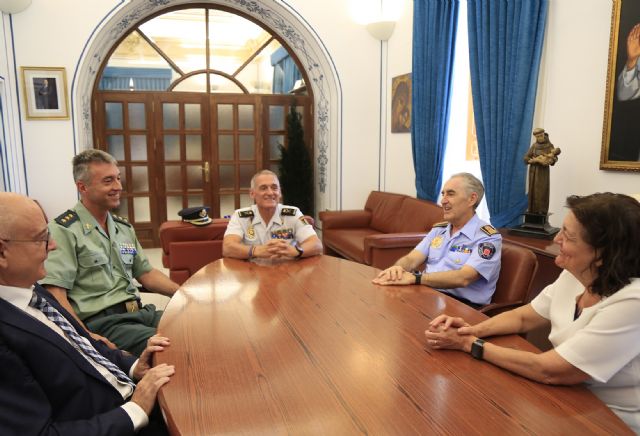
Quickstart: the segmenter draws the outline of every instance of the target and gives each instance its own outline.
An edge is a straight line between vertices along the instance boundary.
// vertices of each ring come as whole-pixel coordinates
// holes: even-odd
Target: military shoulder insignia
[[[240,210],[238,213],[239,217],[242,218],[253,218],[254,216],[254,214],[252,210],[250,209],[246,210]]]
[[[296,214],[296,209],[294,208],[287,207],[283,207],[281,211],[281,216],[295,216]]]
[[[119,223],[123,224],[127,226],[132,227],[131,223],[129,223],[127,219],[123,217],[117,216],[119,215],[112,214],[112,216],[113,220]]]
[[[299,219],[303,225],[310,225],[310,224],[304,216],[301,216]]]
[[[444,222],[440,222],[433,224],[432,228],[433,227],[447,227],[449,223],[446,221],[442,221]]]
[[[68,227],[74,222],[80,219],[79,218],[79,217],[75,211],[71,210],[68,210],[54,219],[55,222],[64,227]]]
[[[490,236],[494,235],[499,233],[497,229],[490,225],[485,225],[480,228],[484,233],[485,233]]]

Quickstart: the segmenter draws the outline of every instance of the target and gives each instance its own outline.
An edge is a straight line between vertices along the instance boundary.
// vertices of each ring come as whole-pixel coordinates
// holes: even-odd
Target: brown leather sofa
[[[322,240],[325,254],[334,255],[382,269],[389,267],[398,259],[412,250],[424,237],[435,223],[443,220],[442,208],[434,203],[400,194],[372,191],[367,199],[364,210],[326,211],[320,212],[319,217],[322,222]]]
[[[162,262],[164,267],[169,269],[171,279],[177,283],[181,284],[202,267],[215,260],[222,258],[222,242],[229,219],[214,219],[211,223],[205,226],[196,226],[180,221],[168,221],[160,225],[159,232],[162,250]]]

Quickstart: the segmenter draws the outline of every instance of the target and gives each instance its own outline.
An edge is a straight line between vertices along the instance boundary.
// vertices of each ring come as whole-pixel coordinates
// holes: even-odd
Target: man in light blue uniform
[[[500,271],[502,237],[496,229],[483,221],[474,213],[482,198],[485,192],[481,182],[470,173],[460,173],[451,177],[444,187],[442,193],[442,204],[446,221],[435,225],[425,238],[407,255],[401,258],[391,267],[381,272],[372,282],[383,285],[398,285],[421,284],[437,289],[473,307],[477,307],[490,303]],[[414,272],[418,266],[426,262],[426,269],[422,272]]]

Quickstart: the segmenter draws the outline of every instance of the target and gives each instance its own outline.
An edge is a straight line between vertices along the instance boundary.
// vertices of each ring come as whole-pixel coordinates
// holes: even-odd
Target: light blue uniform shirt
[[[434,227],[415,248],[427,257],[425,273],[430,273],[460,269],[465,265],[472,267],[481,277],[467,287],[447,289],[438,289],[442,292],[464,298],[474,303],[483,305],[490,303],[500,271],[502,238],[499,233],[489,234],[495,232],[494,228],[475,215],[455,234],[451,236],[451,224],[440,227]]]

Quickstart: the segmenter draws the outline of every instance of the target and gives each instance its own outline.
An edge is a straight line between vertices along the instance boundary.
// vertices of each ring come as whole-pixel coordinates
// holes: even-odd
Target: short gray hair
[[[457,173],[451,176],[451,179],[455,178],[459,178],[463,179],[467,195],[469,196],[473,193],[476,193],[478,198],[473,207],[475,210],[482,200],[484,196],[484,187],[481,181],[472,174],[465,172],[460,172],[462,173]]]
[[[81,181],[87,184],[90,182],[91,178],[89,169],[90,163],[104,163],[117,165],[117,160],[109,154],[101,150],[93,149],[89,149],[81,152],[75,156],[72,161],[73,169],[73,176],[75,182]]]
[[[279,179],[277,174],[272,171],[267,169],[263,169],[255,174],[252,178],[250,183],[250,187],[251,189],[255,189],[256,188],[255,183],[255,181],[259,176],[264,175],[271,175],[275,177],[279,185]]]

